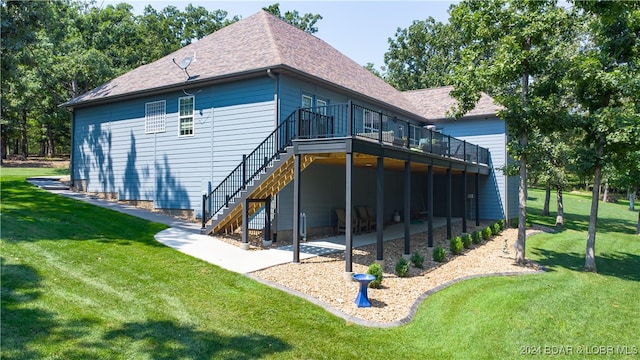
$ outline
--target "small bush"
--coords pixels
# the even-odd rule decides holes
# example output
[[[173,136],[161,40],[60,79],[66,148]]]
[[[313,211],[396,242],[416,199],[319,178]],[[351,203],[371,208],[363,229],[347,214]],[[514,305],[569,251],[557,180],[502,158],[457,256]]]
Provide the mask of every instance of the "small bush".
[[[446,259],[446,250],[442,246],[438,246],[434,248],[433,255],[433,260],[437,262],[444,262]]]
[[[497,222],[491,225],[491,231],[493,236],[499,235],[501,230],[499,225]]]
[[[411,256],[410,260],[414,267],[422,269],[423,268],[424,258],[418,251],[415,251]]]
[[[381,265],[377,263],[372,263],[374,264],[369,265],[367,272],[367,273],[375,276],[375,280],[371,281],[369,285],[370,288],[380,288],[381,286],[382,281],[383,277],[383,271]]]
[[[472,242],[475,244],[480,244],[482,240],[482,236],[481,231],[477,230],[472,233]]]
[[[482,230],[482,236],[483,240],[489,240],[491,238],[492,232],[491,228],[490,227],[486,227],[486,228]]]
[[[472,241],[471,234],[465,233],[461,237],[464,248],[467,249],[471,247]]]
[[[502,219],[498,221],[498,224],[500,228],[500,231],[503,231],[505,228],[505,221],[506,220]]]
[[[406,258],[402,257],[400,257],[396,263],[395,267],[395,271],[398,276],[401,277],[407,277],[409,273],[409,262]]]
[[[457,236],[451,239],[450,240],[450,250],[454,255],[458,254],[462,251],[463,247],[463,243],[460,237],[458,236]]]

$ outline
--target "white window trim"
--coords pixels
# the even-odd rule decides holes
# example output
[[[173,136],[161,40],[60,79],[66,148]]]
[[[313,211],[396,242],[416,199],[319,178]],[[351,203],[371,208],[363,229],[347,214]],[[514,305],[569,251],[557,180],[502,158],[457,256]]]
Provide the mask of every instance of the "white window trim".
[[[303,94],[302,95],[301,106],[302,108],[313,107],[313,97],[309,95]],[[305,101],[305,99],[308,99],[309,105],[310,106],[306,106]]]
[[[372,111],[367,109],[363,109],[363,133],[375,133],[379,132],[381,120],[378,112]],[[367,124],[369,118],[370,125]]]
[[[187,96],[178,98],[178,137],[190,137],[194,136],[195,132],[195,96]],[[189,115],[181,115],[181,102],[186,99],[191,99],[192,103],[191,114]],[[191,118],[191,134],[182,134],[182,123],[183,119],[188,119],[186,118]]]
[[[161,100],[159,101],[149,102],[145,104],[145,134],[151,134],[158,133],[166,131],[166,100]]]

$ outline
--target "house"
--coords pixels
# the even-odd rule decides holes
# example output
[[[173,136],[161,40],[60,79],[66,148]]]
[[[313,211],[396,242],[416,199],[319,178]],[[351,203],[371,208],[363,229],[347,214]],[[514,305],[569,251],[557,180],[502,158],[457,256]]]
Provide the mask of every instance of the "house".
[[[479,112],[453,122],[443,115],[451,100],[447,88],[401,93],[317,37],[306,33],[263,11],[222,29],[163,58],[133,70],[65,104],[73,113],[71,176],[76,189],[202,221],[204,233],[242,231],[245,245],[249,227],[264,218],[265,236],[292,237],[296,246],[294,261],[299,261],[299,235],[333,233],[337,226],[356,222],[356,207],[369,207],[378,225],[391,221],[395,212],[401,213],[406,226],[412,216],[421,216],[432,222],[433,217],[447,217],[449,230],[452,217],[462,218],[464,229],[468,220],[514,218],[516,209],[509,206],[516,194],[506,188],[512,183],[494,169],[506,161],[506,128],[490,98],[480,102]],[[346,248],[350,249],[354,228],[344,226]],[[379,248],[382,249],[382,226],[377,226]],[[338,217],[339,209],[348,209],[343,220]],[[349,249],[346,269],[351,268]]]

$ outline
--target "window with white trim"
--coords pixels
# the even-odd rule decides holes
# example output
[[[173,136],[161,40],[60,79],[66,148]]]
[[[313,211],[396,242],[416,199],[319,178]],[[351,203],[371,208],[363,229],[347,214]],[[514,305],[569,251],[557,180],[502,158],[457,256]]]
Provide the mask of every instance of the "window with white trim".
[[[327,115],[327,101],[319,99],[317,99],[316,102],[317,112],[323,115]]]
[[[365,133],[377,133],[380,128],[380,118],[379,113],[367,109],[363,109],[363,128]]]
[[[149,134],[161,132],[165,132],[166,112],[166,103],[165,99],[160,101],[150,102],[145,104],[145,133]]]
[[[193,95],[188,97],[183,97],[179,98],[179,136],[190,136],[194,134],[194,99]]]
[[[415,146],[419,145],[420,140],[422,136],[422,128],[418,126],[411,124],[410,125],[409,130],[410,134],[409,138],[410,146]]]
[[[301,107],[304,108],[311,108],[313,105],[313,98],[310,96],[306,95],[302,95],[302,103]]]

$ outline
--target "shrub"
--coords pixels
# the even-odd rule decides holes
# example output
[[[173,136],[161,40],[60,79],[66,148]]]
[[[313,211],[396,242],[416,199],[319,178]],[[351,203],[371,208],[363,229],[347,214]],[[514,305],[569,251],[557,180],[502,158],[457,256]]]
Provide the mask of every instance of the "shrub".
[[[410,260],[414,267],[422,269],[423,268],[424,258],[418,251],[415,251],[411,256]]]
[[[491,228],[490,227],[486,227],[486,228],[482,230],[482,236],[483,240],[489,240],[491,238],[492,232]]]
[[[506,220],[502,219],[498,221],[499,226],[501,231],[503,231],[505,228],[505,221]]]
[[[458,236],[457,236],[451,239],[450,240],[450,250],[454,255],[458,254],[462,251],[463,247],[463,243],[460,237]]]
[[[501,230],[499,225],[497,222],[491,225],[491,232],[493,236],[499,235]]]
[[[446,259],[446,251],[442,246],[438,246],[434,248],[433,255],[433,260],[437,262],[444,262]]]
[[[401,277],[407,277],[409,273],[409,261],[404,257],[400,257],[396,263],[395,267],[395,271],[398,276]]]
[[[383,277],[383,271],[381,265],[377,263],[372,263],[368,268],[367,273],[375,276],[375,280],[371,281],[369,285],[370,288],[380,288],[381,286],[382,281]]]
[[[471,234],[465,233],[461,237],[464,248],[467,249],[471,247],[472,241]]]
[[[482,240],[482,236],[481,231],[477,230],[472,233],[472,242],[475,244],[480,244]]]

